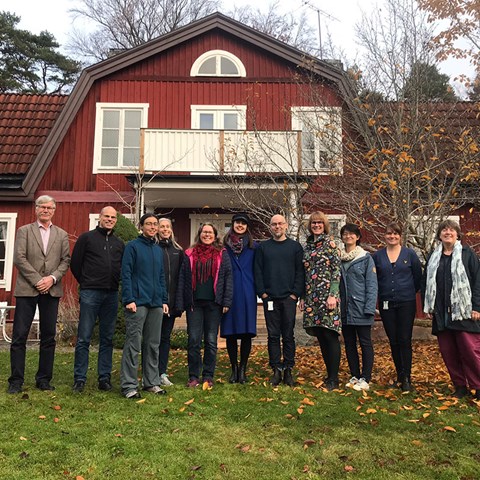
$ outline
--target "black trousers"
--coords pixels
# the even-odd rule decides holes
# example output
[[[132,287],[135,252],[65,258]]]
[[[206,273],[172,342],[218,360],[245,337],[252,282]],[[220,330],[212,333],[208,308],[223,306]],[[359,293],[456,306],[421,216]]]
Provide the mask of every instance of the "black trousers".
[[[371,337],[371,325],[359,326],[342,324],[342,331],[344,339],[346,355],[351,375],[358,379],[363,377],[368,382],[370,382],[373,368],[374,358],[374,352]],[[360,370],[360,364],[357,346],[357,337],[360,344],[362,355],[362,367]]]
[[[13,327],[12,342],[10,350],[11,371],[11,375],[9,379],[9,384],[23,385],[24,381],[25,362],[26,352],[26,343],[37,305],[39,309],[40,337],[39,362],[38,369],[35,379],[37,384],[44,381],[50,382],[52,378],[56,340],[55,340],[59,298],[47,294],[34,297],[16,297],[16,306]]]
[[[380,313],[384,327],[390,343],[391,351],[397,374],[397,378],[400,382],[404,377],[410,377],[412,361],[412,337],[413,327],[416,310],[416,300],[408,302],[397,303],[389,302],[387,310],[383,309],[383,302],[380,302]]]

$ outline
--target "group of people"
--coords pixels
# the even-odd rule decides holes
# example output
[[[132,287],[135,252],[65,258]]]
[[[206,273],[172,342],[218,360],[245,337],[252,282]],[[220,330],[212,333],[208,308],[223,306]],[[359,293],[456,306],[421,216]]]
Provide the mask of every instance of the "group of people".
[[[331,236],[328,217],[322,212],[311,213],[308,222],[309,235],[304,246],[287,237],[288,225],[283,215],[274,215],[270,221],[271,239],[258,243],[253,240],[250,217],[244,213],[233,214],[231,227],[222,242],[215,226],[207,222],[200,226],[192,246],[184,251],[175,239],[171,220],[148,213],[141,216],[139,237],[125,245],[112,233],[118,217],[112,206],[103,207],[97,228],[79,235],[70,258],[67,232],[51,224],[56,206],[53,197],[41,196],[36,201],[36,222],[19,228],[15,244],[14,263],[18,270],[15,292],[16,304],[11,347],[11,370],[8,393],[21,393],[24,380],[26,342],[35,311],[38,306],[41,330],[39,365],[36,377],[36,388],[51,391],[55,345],[55,329],[59,300],[62,295],[61,279],[69,267],[80,286],[80,311],[74,363],[74,392],[81,393],[86,385],[91,337],[98,317],[99,322],[98,389],[111,391],[113,339],[117,317],[119,283],[124,307],[126,334],[121,363],[120,384],[122,396],[131,399],[141,398],[141,389],[154,394],[166,393],[163,387],[173,385],[167,373],[171,334],[176,318],[186,311],[188,340],[188,388],[214,384],[218,332],[225,339],[231,366],[230,383],[246,384],[248,361],[256,331],[257,297],[262,300],[268,336],[268,351],[272,385],[294,385],[295,343],[294,331],[297,307],[303,312],[303,325],[308,334],[317,338],[326,368],[325,389],[338,389],[341,353],[340,338],[342,333],[351,377],[346,386],[359,391],[369,389],[374,361],[371,333],[377,306],[389,341],[397,376],[393,384],[405,392],[412,390],[412,334],[417,304],[417,293],[421,290],[426,316],[432,319],[432,331],[438,338],[440,350],[455,388],[454,396],[463,397],[473,389],[480,400],[480,263],[474,251],[460,242],[461,232],[457,223],[447,219],[439,224],[437,232],[438,246],[429,257],[424,272],[415,251],[402,245],[402,226],[397,223],[388,224],[385,234],[385,247],[371,255],[360,246],[361,232],[357,225],[348,223],[340,229],[341,249]],[[140,355],[142,362],[142,382],[137,381]],[[361,362],[357,347],[357,340],[361,351]]]

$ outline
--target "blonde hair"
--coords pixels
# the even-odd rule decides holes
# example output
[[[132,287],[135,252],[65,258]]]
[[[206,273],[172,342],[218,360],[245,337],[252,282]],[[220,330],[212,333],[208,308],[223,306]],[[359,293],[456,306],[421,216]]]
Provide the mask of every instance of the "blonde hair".
[[[173,247],[179,250],[183,250],[183,249],[180,244],[179,245],[175,239],[173,228],[173,225],[171,219],[164,217],[158,219],[159,224],[159,226],[162,221],[165,221],[169,223],[171,230],[171,239]]]

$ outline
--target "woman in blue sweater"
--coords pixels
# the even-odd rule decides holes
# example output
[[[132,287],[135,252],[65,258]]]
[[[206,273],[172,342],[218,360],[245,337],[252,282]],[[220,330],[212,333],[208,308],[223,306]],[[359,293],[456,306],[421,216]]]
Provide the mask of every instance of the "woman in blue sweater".
[[[397,374],[397,383],[404,392],[411,391],[412,337],[413,326],[416,310],[416,293],[420,290],[422,277],[422,268],[417,255],[414,250],[401,245],[402,229],[401,225],[397,223],[392,223],[386,226],[385,241],[386,247],[377,251],[373,256],[377,271],[380,313],[386,333],[390,343],[391,351]]]

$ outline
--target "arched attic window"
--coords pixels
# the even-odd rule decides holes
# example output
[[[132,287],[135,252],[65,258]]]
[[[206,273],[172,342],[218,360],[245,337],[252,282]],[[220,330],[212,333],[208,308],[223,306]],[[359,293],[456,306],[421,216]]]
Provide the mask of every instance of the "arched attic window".
[[[190,74],[192,76],[207,76],[230,77],[246,77],[246,71],[244,66],[240,59],[234,55],[224,50],[213,50],[206,52],[196,59],[192,66]]]

